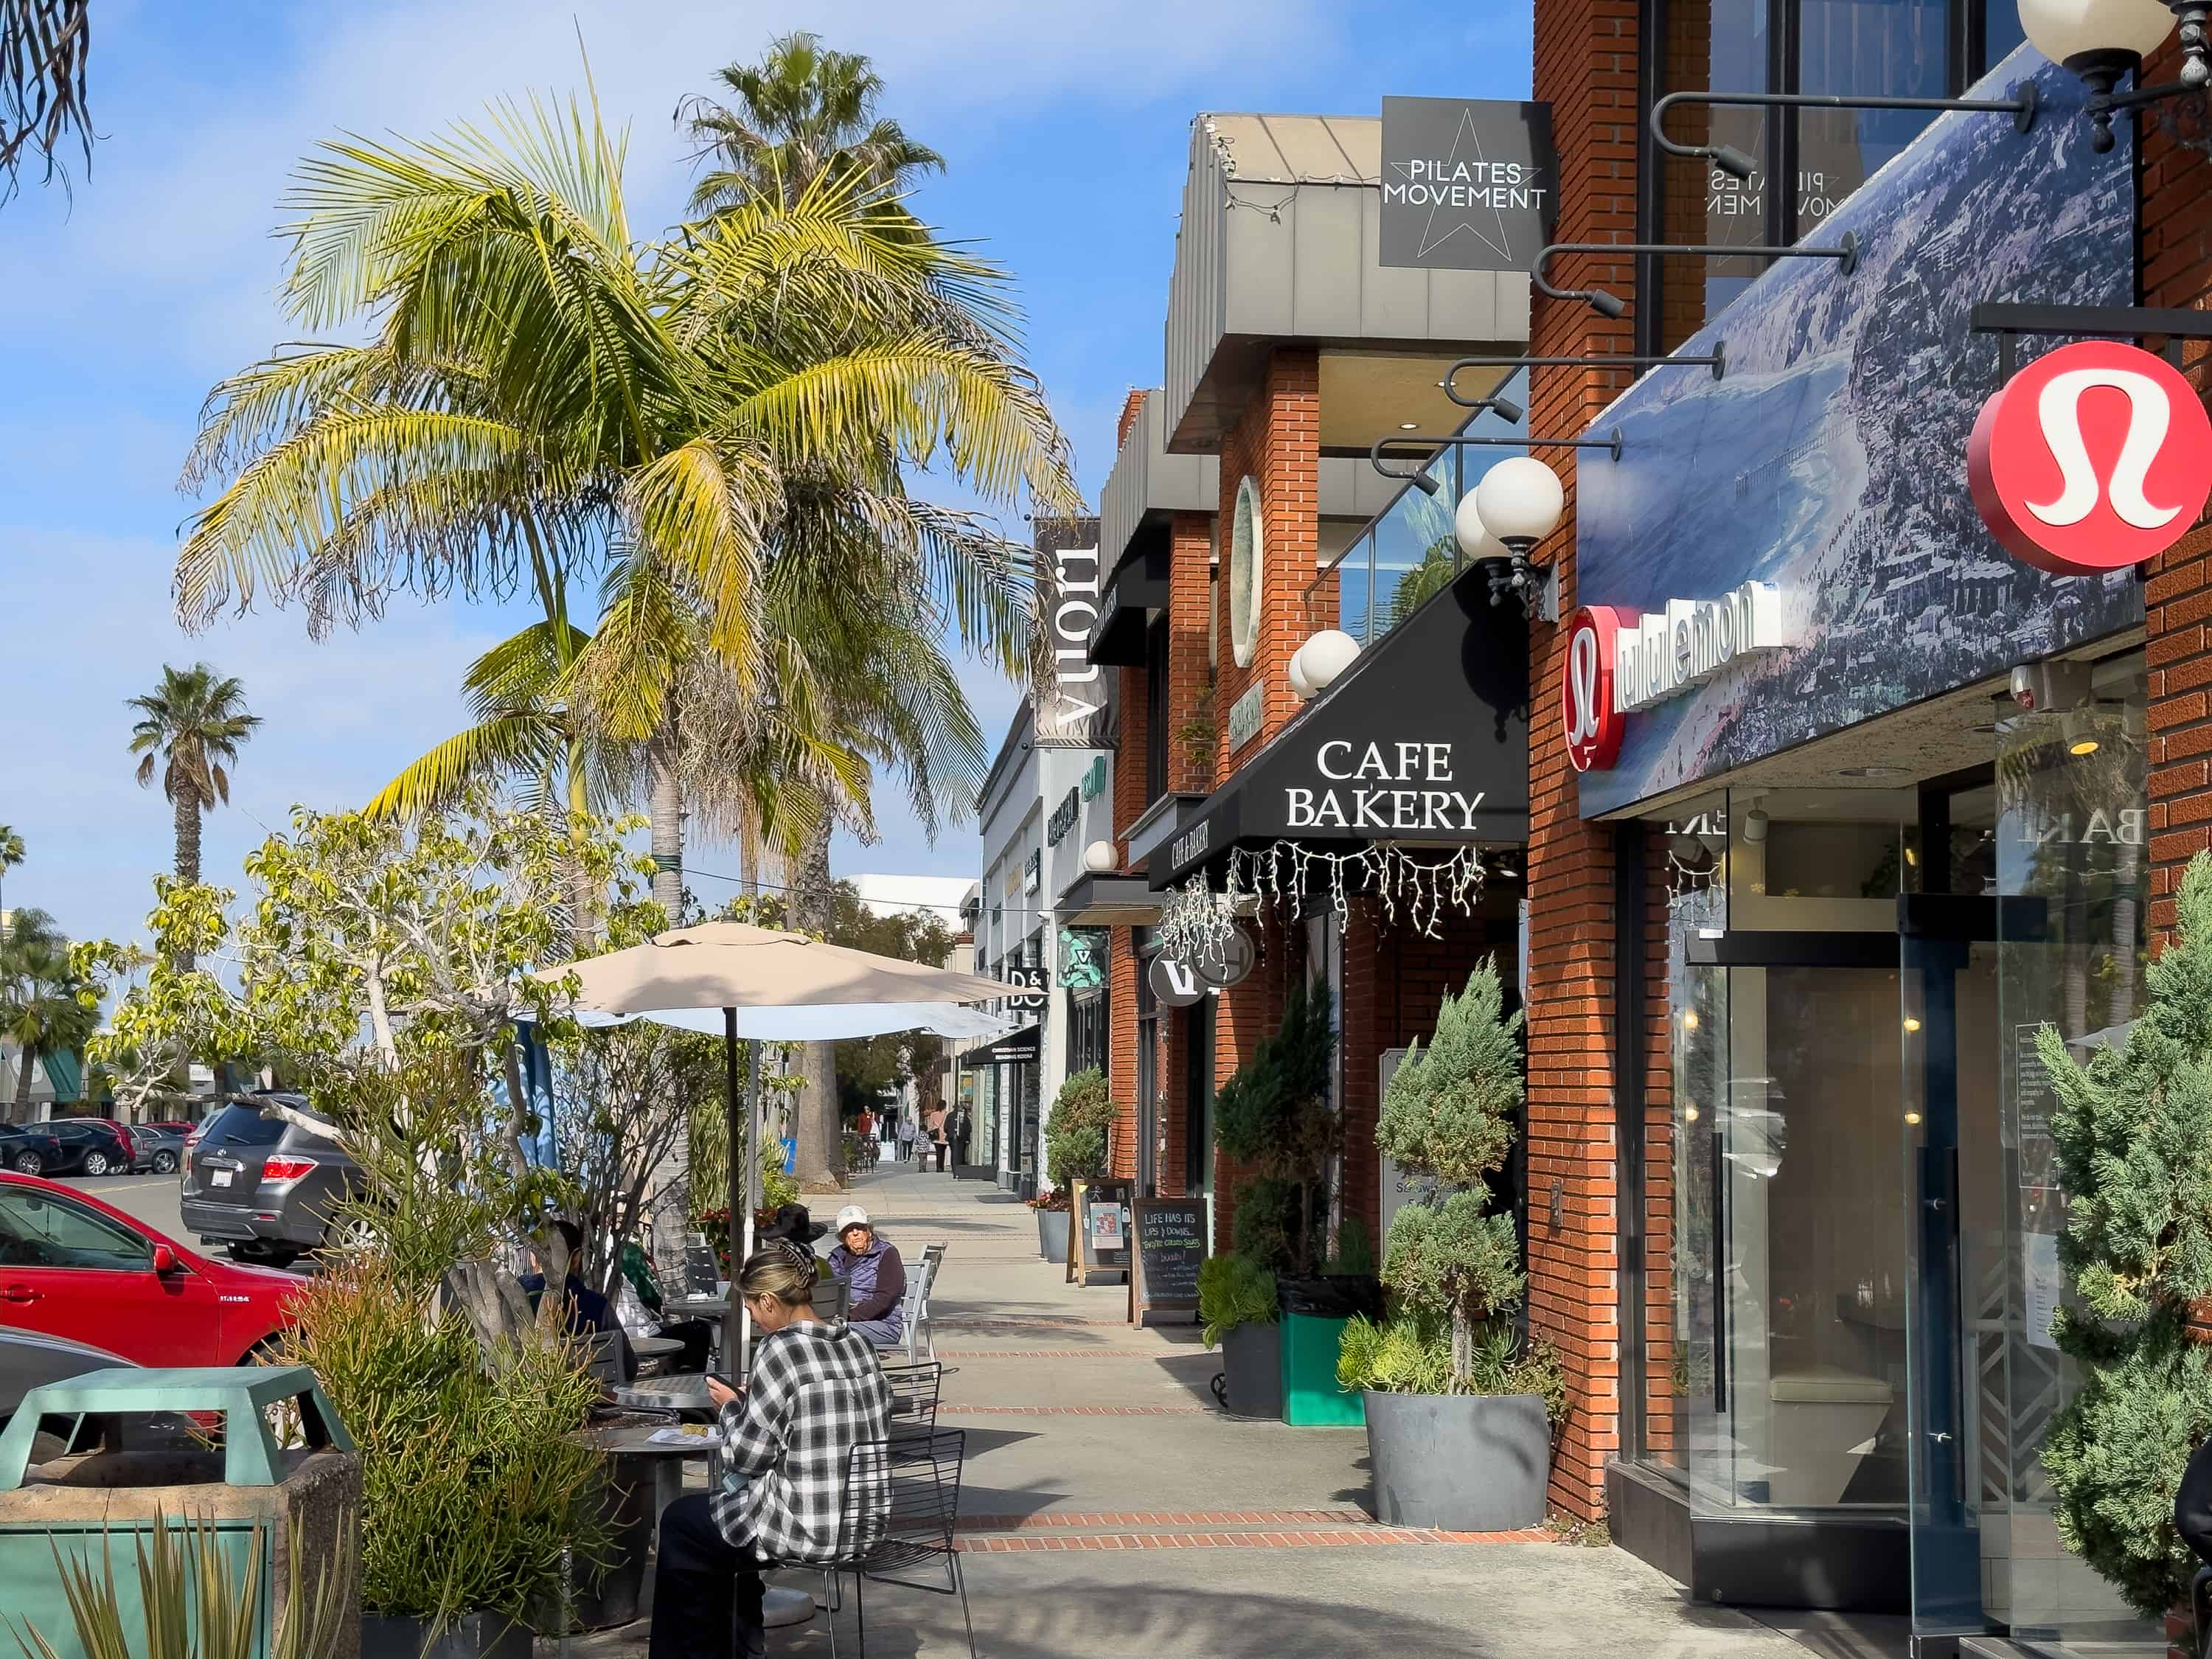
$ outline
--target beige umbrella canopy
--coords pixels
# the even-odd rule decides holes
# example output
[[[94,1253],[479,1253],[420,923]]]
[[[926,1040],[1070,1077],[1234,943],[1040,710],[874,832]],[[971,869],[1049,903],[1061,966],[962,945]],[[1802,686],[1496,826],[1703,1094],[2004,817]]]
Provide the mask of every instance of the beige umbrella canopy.
[[[539,970],[532,977],[548,983],[575,982],[577,1011],[587,1017],[640,1017],[688,1030],[720,1029],[725,1038],[730,1147],[730,1208],[734,1233],[742,1217],[742,1258],[752,1247],[753,1212],[757,1205],[758,1160],[744,1151],[759,1144],[759,1048],[752,1050],[750,1090],[740,1128],[738,1040],[828,1041],[921,1028],[955,1036],[995,1035],[1006,1023],[975,1006],[1020,994],[1003,981],[826,944],[799,934],[722,921],[662,933],[645,945]],[[726,1353],[745,1346],[739,1319],[726,1321]]]
[[[914,1005],[968,1006],[1010,995],[1006,984],[978,975],[868,953],[787,933],[733,922],[714,922],[660,933],[648,944],[542,970],[534,977],[554,983],[574,975],[580,1006],[609,1015],[647,1015],[685,1010],[738,1009],[740,1034],[790,1041],[870,1035],[929,1022],[913,1018],[880,1025],[865,1010],[884,1009],[885,1018]],[[744,1018],[749,1010],[776,1011],[770,1018]],[[839,1010],[810,1020],[800,1010]]]

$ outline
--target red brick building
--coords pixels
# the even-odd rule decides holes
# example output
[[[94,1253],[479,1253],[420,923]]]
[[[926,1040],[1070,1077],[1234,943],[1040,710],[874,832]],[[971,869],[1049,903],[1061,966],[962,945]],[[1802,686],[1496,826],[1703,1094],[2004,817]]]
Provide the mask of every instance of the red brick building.
[[[1534,294],[1511,273],[1392,270],[1375,257],[1376,123],[1209,116],[1196,124],[1160,388],[1133,395],[1102,512],[1101,567],[1117,592],[1091,649],[1121,673],[1110,1042],[1116,1091],[1140,1107],[1123,1173],[1161,1194],[1206,1193],[1217,1249],[1233,1241],[1237,1177],[1212,1148],[1206,1104],[1306,976],[1334,988],[1346,1133],[1340,1206],[1379,1242],[1394,1202],[1371,1139],[1385,1069],[1480,959],[1494,954],[1528,1014],[1526,1127],[1512,1175],[1530,1271],[1527,1325],[1561,1355],[1572,1400],[1553,1446],[1550,1498],[1711,1601],[1906,1613],[1930,1652],[1975,1632],[2061,1641],[2133,1630],[2114,1594],[2059,1545],[2039,1453],[2052,1414],[2079,1385],[2048,1338],[2062,1212],[2033,1030],[2051,1023],[2086,1053],[2133,1021],[2179,866],[2212,841],[2212,566],[2203,527],[2126,559],[2084,540],[2031,563],[1994,535],[1967,486],[1970,433],[1991,396],[2073,338],[2203,333],[2143,308],[2202,309],[2208,269],[2205,157],[2149,112],[2096,150],[2082,82],[2023,44],[2010,3],[1850,4],[1846,0],[1536,0],[1533,86],[1557,143],[1554,242],[1599,246],[1553,256]],[[1426,466],[1436,490],[1380,480],[1367,447],[1398,431],[1519,437],[1560,476],[1565,511],[1533,554],[1544,592],[1506,643],[1455,507],[1496,451],[1444,449]],[[1296,813],[1334,743],[1401,739],[1427,720],[1488,805],[1447,835],[1437,811],[1349,835]],[[1230,895],[1259,957],[1251,975],[1188,1009],[1163,1008],[1144,988],[1158,912],[1197,884]],[[1811,94],[2021,103],[2030,108],[1951,112],[1678,101],[1661,149],[1649,118],[1673,94]],[[1481,878],[1418,922],[1368,854],[1433,869],[1470,860]],[[1361,646],[1356,665],[1304,701],[1300,647],[1333,629]],[[1441,403],[1503,378],[1524,420]],[[1322,281],[1258,282],[1320,248],[1340,260]],[[1538,366],[1449,374],[1452,359],[1526,352]]]

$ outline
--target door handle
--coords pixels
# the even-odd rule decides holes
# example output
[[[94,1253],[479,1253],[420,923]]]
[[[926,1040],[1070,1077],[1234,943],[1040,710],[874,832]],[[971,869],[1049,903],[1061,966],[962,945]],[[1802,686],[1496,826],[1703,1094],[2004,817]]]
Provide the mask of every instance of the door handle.
[[[32,1302],[40,1298],[41,1292],[28,1285],[11,1284],[0,1288],[0,1299],[10,1303],[21,1304]]]

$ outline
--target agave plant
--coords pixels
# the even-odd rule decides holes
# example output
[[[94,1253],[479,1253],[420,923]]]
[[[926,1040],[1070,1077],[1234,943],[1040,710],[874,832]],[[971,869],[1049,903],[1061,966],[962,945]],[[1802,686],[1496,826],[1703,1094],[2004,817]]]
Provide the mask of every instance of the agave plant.
[[[112,1552],[104,1539],[98,1568],[82,1555],[67,1560],[56,1550],[56,1562],[71,1610],[77,1642],[87,1659],[253,1659],[261,1620],[263,1529],[254,1527],[241,1573],[234,1577],[227,1568],[228,1551],[211,1519],[188,1520],[179,1530],[156,1515],[150,1535],[135,1545],[143,1627],[143,1643],[126,1630]],[[335,1653],[353,1588],[347,1567],[354,1559],[351,1519],[312,1584],[297,1583],[276,1616],[267,1659],[325,1659]],[[27,1659],[61,1659],[47,1637],[27,1621],[15,1638]],[[289,1559],[297,1565],[309,1559],[296,1517],[289,1531]]]

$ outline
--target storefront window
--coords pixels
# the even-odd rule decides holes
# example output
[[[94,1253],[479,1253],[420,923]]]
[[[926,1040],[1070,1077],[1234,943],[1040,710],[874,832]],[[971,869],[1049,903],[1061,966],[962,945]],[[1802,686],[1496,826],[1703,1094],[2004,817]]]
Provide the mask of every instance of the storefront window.
[[[1951,40],[1949,0],[1801,0],[1797,16],[1798,90],[1805,93],[1939,98],[1946,95]],[[1797,112],[1795,206],[1796,234],[1809,235],[1839,203],[1919,135],[1934,115],[1913,111],[1806,110]]]
[[[2127,1616],[2113,1589],[2058,1544],[2041,1452],[2052,1414],[2080,1389],[2081,1376],[2049,1337],[2050,1316],[2064,1294],[2057,1249],[2066,1200],[2057,1182],[2048,1124],[2054,1101],[2032,1042],[2041,1024],[2055,1024],[2076,1057],[2121,1041],[2142,1010],[2148,954],[2146,754],[2143,659],[2138,655],[2100,665],[2092,677],[2090,701],[2077,710],[2016,714],[1999,722],[1995,867],[2005,900],[1996,977],[2000,1065],[1995,1118],[2002,1148],[1978,1176],[1972,1158],[1960,1154],[1972,1349],[1965,1360],[1978,1372],[1984,1402],[1967,1469],[1985,1556],[2002,1561],[2003,1571],[1990,1572],[1990,1613],[2024,1637],[2087,1636]]]
[[[1729,145],[1760,163],[1747,181],[1690,161],[1668,161],[1662,173],[1662,240],[1684,244],[1757,245],[1769,240],[1766,116],[1757,108],[1692,106],[1677,108],[1668,121],[1670,136],[1684,143]],[[1661,92],[1768,90],[1769,0],[1667,0]],[[1759,262],[1745,259],[1675,258],[1663,261],[1660,276],[1664,312],[1658,326],[1664,349],[1671,349],[1725,307],[1759,272]]]

